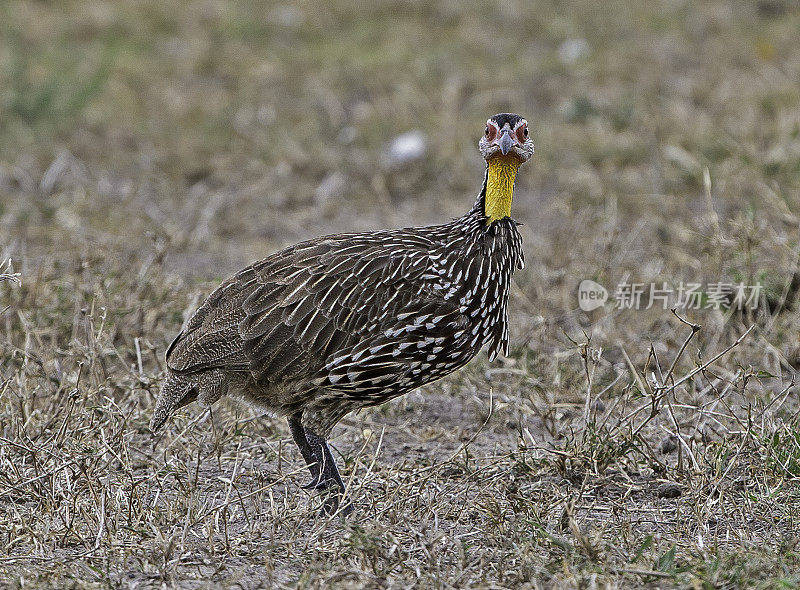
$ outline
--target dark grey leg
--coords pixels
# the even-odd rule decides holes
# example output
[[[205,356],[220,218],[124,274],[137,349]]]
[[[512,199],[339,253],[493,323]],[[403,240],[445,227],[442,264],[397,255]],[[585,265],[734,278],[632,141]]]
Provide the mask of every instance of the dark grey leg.
[[[337,487],[325,501],[323,505],[323,514],[329,515],[335,513],[339,508],[341,496],[345,491],[345,485],[341,477],[329,447],[325,439],[317,435],[311,431],[305,431],[307,440],[315,455],[321,459],[322,466],[321,471],[321,476],[318,488],[326,488]],[[341,508],[341,514],[348,515],[352,513],[354,509],[351,503],[349,502]]]
[[[321,489],[327,487],[323,483],[324,479],[321,476],[320,466],[323,462],[318,459],[307,438],[306,433],[301,423],[300,415],[289,416],[288,421],[292,436],[306,462],[312,478],[311,482],[301,487],[308,489]]]

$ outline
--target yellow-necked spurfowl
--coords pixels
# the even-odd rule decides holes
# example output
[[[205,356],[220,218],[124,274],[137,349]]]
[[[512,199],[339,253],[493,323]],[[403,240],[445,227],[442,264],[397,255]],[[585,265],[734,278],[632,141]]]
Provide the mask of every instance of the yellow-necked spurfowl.
[[[152,417],[151,428],[157,431],[175,410],[195,400],[207,407],[228,393],[275,414],[286,416],[294,439],[313,477],[310,488],[331,489],[324,511],[336,512],[344,485],[326,441],[336,423],[346,414],[361,407],[378,405],[446,375],[465,365],[486,345],[490,360],[508,347],[507,301],[512,273],[523,266],[522,240],[510,213],[516,171],[535,152],[525,118],[505,113],[490,117],[478,146],[486,164],[485,181],[474,206],[465,216],[441,225],[328,236],[292,245],[238,272],[215,290],[197,310],[166,352],[167,373]],[[349,503],[340,508],[345,514],[353,510]]]

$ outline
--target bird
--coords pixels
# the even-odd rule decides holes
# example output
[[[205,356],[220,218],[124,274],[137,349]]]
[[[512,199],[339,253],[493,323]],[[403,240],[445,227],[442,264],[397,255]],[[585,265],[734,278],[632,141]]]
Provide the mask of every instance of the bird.
[[[237,272],[209,295],[166,349],[166,374],[153,411],[150,427],[155,434],[176,410],[194,401],[207,408],[226,395],[287,420],[291,435],[310,472],[311,482],[304,488],[328,491],[321,513],[329,515],[353,513],[352,501],[341,502],[346,490],[327,441],[335,425],[349,412],[383,403],[456,371],[486,348],[490,362],[499,354],[508,354],[509,336],[507,307],[512,274],[525,265],[521,237],[510,211],[517,169],[531,158],[535,150],[526,119],[510,112],[490,116],[477,146],[485,162],[484,181],[473,207],[461,217],[436,225],[323,236],[289,246]]]

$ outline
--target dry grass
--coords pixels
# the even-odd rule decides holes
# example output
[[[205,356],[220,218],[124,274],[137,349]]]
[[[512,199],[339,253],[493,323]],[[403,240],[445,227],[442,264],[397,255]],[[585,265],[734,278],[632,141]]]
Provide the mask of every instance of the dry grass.
[[[6,2],[0,8],[0,258],[14,261],[0,267],[0,585],[11,587],[514,587],[785,587],[799,584],[800,444],[795,368],[800,360],[798,301],[800,250],[800,51],[798,6],[789,0],[734,2],[593,3],[588,1],[483,3],[331,2],[267,6],[254,2]],[[512,292],[512,353],[492,366],[482,356],[456,375],[392,403],[344,419],[333,441],[357,508],[356,519],[316,519],[320,499],[298,487],[308,478],[283,422],[222,402],[210,414],[188,407],[155,439],[147,428],[166,345],[198,300],[229,273],[289,242],[336,231],[425,223],[458,215],[471,204],[483,171],[474,145],[488,113],[520,111],[531,121],[538,154],[520,174],[513,208],[524,233],[527,263]],[[586,277],[602,283],[761,282],[766,289],[755,312],[577,309],[576,285]],[[414,128],[428,137],[428,156],[399,169],[386,163],[387,141]]]

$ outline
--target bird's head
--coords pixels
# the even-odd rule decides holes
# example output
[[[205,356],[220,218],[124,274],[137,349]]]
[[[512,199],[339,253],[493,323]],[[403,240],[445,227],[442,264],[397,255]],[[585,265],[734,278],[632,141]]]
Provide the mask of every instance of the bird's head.
[[[479,143],[480,152],[487,164],[484,188],[482,195],[485,204],[484,208],[487,219],[490,224],[503,218],[510,217],[514,183],[519,166],[531,158],[534,152],[534,144],[529,135],[527,121],[517,114],[501,113],[488,118],[484,134]]]
[[[482,156],[488,162],[496,158],[509,159],[518,159],[519,163],[523,163],[530,159],[534,152],[534,145],[532,140],[529,136],[528,125],[526,120],[518,115],[509,113],[501,113],[491,117],[487,121],[483,136],[478,144]]]

